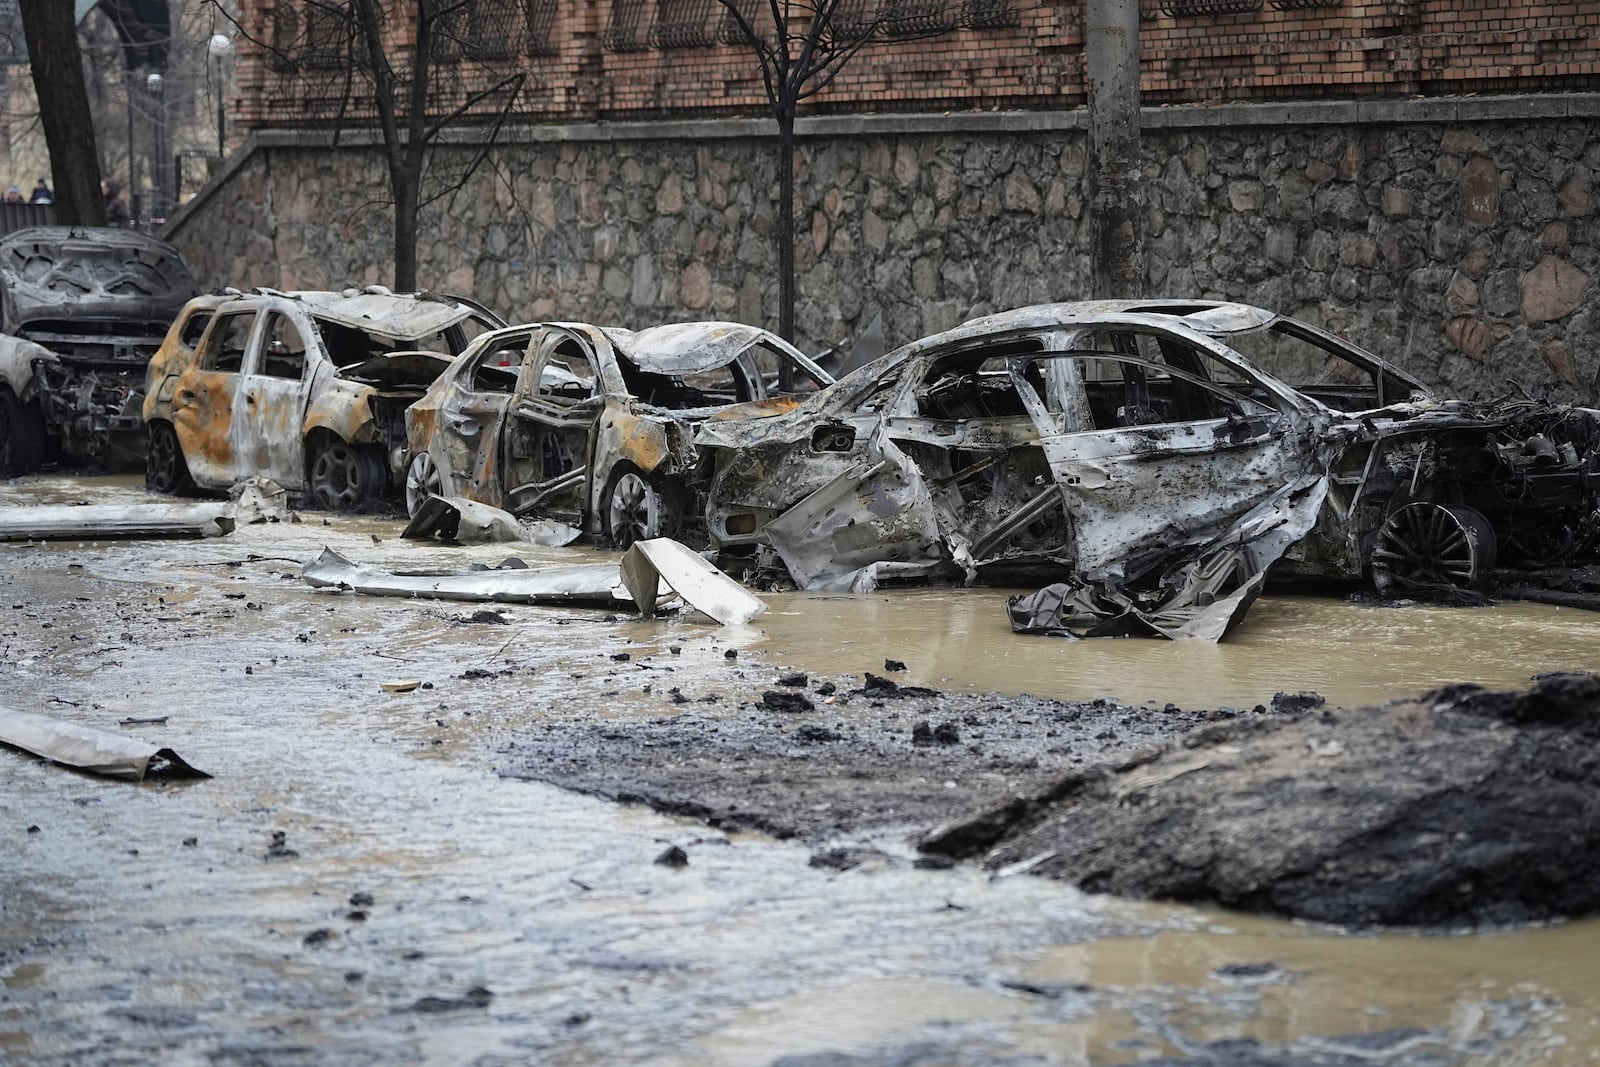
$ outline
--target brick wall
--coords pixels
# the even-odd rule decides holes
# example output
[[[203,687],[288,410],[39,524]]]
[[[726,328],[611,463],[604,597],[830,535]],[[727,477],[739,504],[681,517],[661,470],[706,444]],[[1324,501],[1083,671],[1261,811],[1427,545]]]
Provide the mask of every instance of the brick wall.
[[[1600,86],[1600,4],[1587,0],[1495,4],[1489,0],[1144,0],[1141,24],[1142,88],[1145,104],[1240,102],[1375,95],[1392,96],[1589,90]],[[472,90],[512,71],[528,76],[517,114],[534,122],[762,114],[765,93],[750,49],[718,42],[721,4],[652,0],[475,0],[500,21],[486,28],[497,43],[493,60],[453,59],[443,65],[435,107],[453,106]],[[932,39],[875,38],[810,105],[814,113],[1076,107],[1085,103],[1081,0],[935,0],[918,8],[953,28]],[[335,82],[272,68],[261,51],[243,41],[237,118],[249,129],[331,121]],[[244,0],[245,20],[257,39],[270,40],[276,11],[304,0]],[[546,3],[544,21],[529,31],[528,14]],[[402,57],[408,31],[396,31]]]

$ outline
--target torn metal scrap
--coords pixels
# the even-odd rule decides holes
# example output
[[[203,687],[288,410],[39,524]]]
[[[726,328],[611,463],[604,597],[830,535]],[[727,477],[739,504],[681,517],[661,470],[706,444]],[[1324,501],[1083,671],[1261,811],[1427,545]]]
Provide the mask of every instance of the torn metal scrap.
[[[582,532],[579,528],[551,519],[536,520],[519,518],[505,510],[462,497],[432,495],[420,501],[401,536],[407,539],[441,539],[464,545],[491,543],[523,543],[554,547],[565,546],[578,538]]]
[[[118,733],[41,714],[0,707],[0,742],[59,764],[102,776],[139,782],[149,775],[210,778],[208,774],[193,767],[170,749],[134,739]]]
[[[684,545],[666,538],[636,543],[618,564],[604,563],[457,573],[398,573],[355,563],[330,548],[302,571],[302,578],[313,587],[346,590],[365,595],[518,603],[553,603],[632,604],[644,615],[654,614],[664,586],[691,606],[723,624],[745,623],[765,610],[765,604]]]
[[[232,532],[235,526],[234,506],[219,502],[213,504],[53,505],[0,508],[0,541],[141,539],[146,538],[201,538],[221,536]]]
[[[606,563],[457,573],[400,573],[354,562],[326,546],[319,558],[302,569],[302,578],[313,587],[345,589],[363,595],[513,603],[633,603],[616,565]]]
[[[1291,487],[1251,511],[1222,537],[1180,556],[1153,580],[1122,587],[1113,582],[1079,578],[1050,585],[1034,593],[1008,599],[1008,611],[1014,632],[1064,637],[1148,636],[1219,642],[1239,624],[1265,584],[1268,569],[1314,525],[1327,490],[1326,477]]]
[[[635,542],[620,562],[621,575],[640,612],[646,616],[654,614],[661,584],[665,583],[687,603],[724,625],[748,623],[767,609],[765,603],[682,543],[666,538],[656,538]]]

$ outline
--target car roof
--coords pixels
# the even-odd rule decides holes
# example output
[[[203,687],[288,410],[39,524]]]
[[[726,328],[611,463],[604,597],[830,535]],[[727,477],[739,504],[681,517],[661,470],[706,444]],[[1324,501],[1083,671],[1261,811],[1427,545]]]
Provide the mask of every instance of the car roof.
[[[1101,322],[1107,325],[1164,322],[1228,343],[1231,335],[1264,328],[1281,321],[1293,323],[1302,331],[1336,340],[1353,351],[1359,360],[1422,389],[1420,381],[1389,362],[1346,340],[1305,322],[1263,308],[1232,301],[1198,299],[1142,298],[1061,302],[1026,306],[968,320],[949,330],[913,341],[848,375],[846,381],[872,366],[881,371],[927,349],[998,334],[1062,327],[1086,326]]]
[[[720,321],[697,321],[657,325],[638,331],[606,326],[600,329],[616,350],[642,369],[658,373],[677,375],[709,371],[731,363],[742,353],[758,344],[766,343],[790,355],[792,348],[769,331],[745,324]]]
[[[263,297],[283,298],[299,303],[315,318],[351,328],[391,341],[406,341],[430,336],[472,316],[476,309],[447,297],[430,293],[396,293],[375,286],[364,289],[346,289],[342,291],[281,291],[263,288],[238,295],[241,302]]]

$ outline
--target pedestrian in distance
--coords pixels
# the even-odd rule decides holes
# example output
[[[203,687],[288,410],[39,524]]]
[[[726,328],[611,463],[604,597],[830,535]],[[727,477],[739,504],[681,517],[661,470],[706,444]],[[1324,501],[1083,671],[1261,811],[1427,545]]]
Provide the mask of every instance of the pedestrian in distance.
[[[53,203],[53,194],[44,177],[40,177],[33,189],[29,198],[29,203],[48,204]]]
[[[5,202],[10,203],[20,203],[24,201],[20,188],[14,185],[7,189],[5,196]]]
[[[101,182],[105,198],[106,221],[109,226],[124,227],[131,225],[131,215],[126,201],[121,194],[121,187],[117,181]]]

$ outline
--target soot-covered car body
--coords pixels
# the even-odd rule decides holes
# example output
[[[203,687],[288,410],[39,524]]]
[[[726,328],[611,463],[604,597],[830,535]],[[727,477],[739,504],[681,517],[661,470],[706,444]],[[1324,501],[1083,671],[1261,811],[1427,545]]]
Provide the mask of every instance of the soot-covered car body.
[[[345,510],[377,500],[404,477],[404,411],[479,333],[503,324],[478,306],[435,294],[396,294],[380,287],[332,292],[282,292],[264,289],[200,297],[186,305],[148,369],[144,416],[148,429],[147,483],[161,492],[225,489],[252,477],[270,478],[289,490],[307,492],[315,506]]]
[[[773,553],[801,588],[862,587],[884,577],[933,575],[994,582],[1067,581],[1066,618],[1120,619],[1114,626],[1219,636],[1238,621],[1271,566],[1283,577],[1354,578],[1370,572],[1382,584],[1473,584],[1508,553],[1532,563],[1591,550],[1600,460],[1593,412],[1518,398],[1487,405],[1438,400],[1417,380],[1383,360],[1308,324],[1238,303],[1151,300],[1045,305],[989,316],[906,346],[847,376],[794,411],[767,419],[710,421],[696,439],[715,467],[707,504],[707,533],[724,556],[750,555],[758,571]]]
[[[685,535],[684,526],[697,527],[702,507],[703,471],[691,439],[696,426],[735,406],[747,413],[779,413],[800,403],[798,395],[832,383],[829,375],[792,346],[767,330],[726,321],[666,324],[638,331],[580,323],[533,323],[486,334],[406,412],[410,465],[406,493],[410,514],[430,495],[462,497],[525,517],[559,520],[622,548],[652,537]]]
[[[176,247],[130,229],[51,226],[21,229],[0,237],[0,476],[25,473],[54,458],[117,469],[140,464],[145,443],[141,415],[146,364],[160,346],[175,315],[198,290]]]

